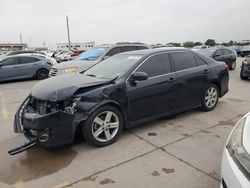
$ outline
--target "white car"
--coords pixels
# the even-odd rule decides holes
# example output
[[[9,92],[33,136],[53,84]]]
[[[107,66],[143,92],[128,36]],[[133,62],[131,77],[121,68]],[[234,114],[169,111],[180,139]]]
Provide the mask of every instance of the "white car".
[[[250,112],[241,118],[233,129],[228,139],[223,153],[221,169],[221,188],[250,188]]]
[[[194,51],[197,51],[207,49],[210,47],[203,45],[200,46],[195,46],[191,49]]]

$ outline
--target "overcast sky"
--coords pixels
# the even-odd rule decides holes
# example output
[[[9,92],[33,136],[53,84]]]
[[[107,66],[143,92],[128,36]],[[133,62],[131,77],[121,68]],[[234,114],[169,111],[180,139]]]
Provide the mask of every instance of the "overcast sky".
[[[152,44],[156,43],[183,42],[188,40],[204,42],[207,38],[212,38],[219,42],[233,40],[240,41],[246,39],[250,39],[250,0],[4,0],[0,0],[0,43],[11,42],[20,42],[19,32],[22,34],[23,41],[32,46],[43,46],[44,41],[47,46],[54,47],[57,42],[67,42],[67,34],[65,16],[69,15],[70,33],[72,42],[83,42],[94,41],[98,44],[105,43],[111,43],[119,41],[137,41]]]

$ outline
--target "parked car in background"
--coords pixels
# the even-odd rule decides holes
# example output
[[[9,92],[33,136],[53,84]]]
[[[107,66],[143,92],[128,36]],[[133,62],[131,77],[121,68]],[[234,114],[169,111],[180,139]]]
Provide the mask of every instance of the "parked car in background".
[[[37,53],[37,51],[33,50],[22,50],[18,51],[14,51],[10,52],[7,54],[5,55],[8,56],[16,55],[23,54],[28,54]]]
[[[223,97],[228,91],[228,83],[229,79],[228,70],[224,63],[218,62],[189,50],[182,48],[170,48],[168,49],[154,49],[134,51],[115,55],[93,66],[83,73],[69,74],[48,79],[38,83],[33,87],[30,95],[19,108],[16,113],[14,126],[16,132],[24,132],[24,134],[31,142],[22,147],[10,151],[10,154],[15,154],[24,150],[28,147],[38,144],[48,147],[55,147],[70,143],[73,141],[76,130],[81,130],[87,142],[97,146],[104,146],[114,143],[119,136],[124,128],[128,128],[133,126],[194,108],[200,107],[204,111],[210,111],[215,108],[220,97]]]
[[[57,61],[57,62],[68,61],[72,60],[73,59],[72,54],[75,52],[69,51],[68,52],[64,52],[59,55],[55,58]]]
[[[195,46],[191,49],[194,51],[203,50],[204,49],[208,49],[209,47],[205,45],[201,45],[199,46]]]
[[[240,51],[240,56],[242,57],[249,56],[250,54],[250,46],[244,46]]]
[[[233,129],[231,133],[224,149],[222,160],[221,169],[221,188],[250,188],[250,112],[241,118],[238,122]]]
[[[236,66],[236,64],[237,54],[235,52],[230,49],[226,48],[208,48],[210,49],[196,51],[199,53],[208,57],[212,58],[217,61],[221,61],[225,62],[230,70],[235,70]]]
[[[250,56],[249,58],[242,61],[241,69],[240,74],[240,78],[243,80],[250,78]]]
[[[51,77],[60,75],[68,73],[81,72],[98,63],[103,60],[112,56],[119,53],[130,51],[145,49],[149,49],[150,48],[148,45],[140,43],[118,43],[114,44],[106,44],[94,47],[82,53],[78,58],[73,60],[73,61],[64,62],[57,65],[53,66],[49,74],[50,76]]]
[[[0,81],[15,80],[15,79],[34,78],[41,80],[47,78],[48,76],[49,71],[51,68],[55,63],[52,59],[44,57],[40,55],[28,54],[19,54],[21,55],[7,56],[0,60]]]

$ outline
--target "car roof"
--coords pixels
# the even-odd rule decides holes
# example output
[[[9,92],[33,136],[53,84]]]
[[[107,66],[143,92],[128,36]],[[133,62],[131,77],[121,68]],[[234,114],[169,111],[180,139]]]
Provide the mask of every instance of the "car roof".
[[[26,54],[19,54],[15,55],[5,56],[4,60],[5,58],[18,57],[33,57],[38,58],[36,57],[41,58],[45,58],[47,57],[41,54],[31,53],[33,54],[28,53]]]
[[[192,51],[186,48],[182,47],[163,47],[161,48],[147,49],[141,50],[131,51],[122,53],[122,54],[133,55],[149,55],[161,52],[177,51],[189,51],[193,52]]]
[[[94,47],[98,47],[96,48],[101,47],[112,48],[113,47],[128,46],[145,46],[149,48],[150,48],[150,46],[146,44],[142,43],[136,43],[138,42],[133,43],[127,42],[117,42],[119,43],[111,44],[102,44]]]

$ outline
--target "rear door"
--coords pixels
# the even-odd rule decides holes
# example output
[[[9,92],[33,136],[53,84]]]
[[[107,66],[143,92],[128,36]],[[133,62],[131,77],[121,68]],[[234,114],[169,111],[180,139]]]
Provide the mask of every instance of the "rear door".
[[[3,80],[12,78],[16,78],[20,76],[20,72],[18,70],[18,62],[16,57],[9,57],[11,58],[7,58],[1,61],[2,66],[0,66],[0,80]]]
[[[156,54],[148,58],[144,63],[140,65],[136,71],[140,72],[144,72],[148,74],[149,78],[143,81],[136,81],[135,84],[131,84],[128,80],[126,84],[128,93],[130,120],[135,121],[161,114],[163,113],[172,111],[174,108],[175,102],[177,99],[177,92],[178,88],[176,80],[176,73],[172,72],[172,68],[170,60],[168,53],[163,53],[159,54]]]
[[[34,76],[37,70],[37,66],[38,68],[40,61],[39,63],[40,59],[39,58],[31,57],[23,56],[25,57],[18,57],[18,68],[20,72],[23,77],[30,77]]]
[[[209,66],[199,57],[190,52],[186,51],[182,51],[184,52],[175,52],[171,53],[171,57],[174,65],[174,70],[176,71],[178,83],[180,84],[180,88],[178,92],[178,96],[179,96],[178,100],[176,102],[176,107],[179,108],[184,108],[190,106],[194,106],[200,104],[202,94],[202,90],[205,85],[206,85],[208,81],[208,77],[210,70]]]

